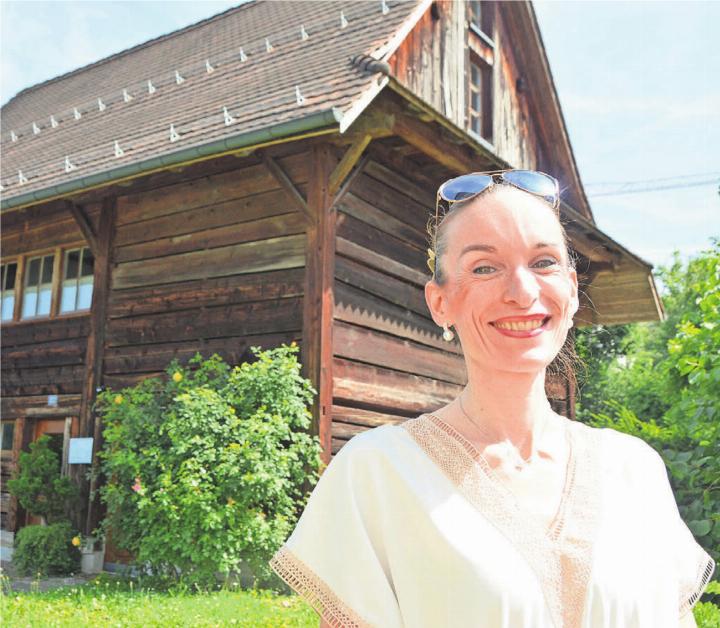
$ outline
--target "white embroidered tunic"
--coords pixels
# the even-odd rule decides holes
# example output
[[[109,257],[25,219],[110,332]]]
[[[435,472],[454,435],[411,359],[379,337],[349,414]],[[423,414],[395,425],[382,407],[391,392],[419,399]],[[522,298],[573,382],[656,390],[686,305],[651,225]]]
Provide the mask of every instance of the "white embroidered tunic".
[[[598,429],[565,419],[569,451],[564,488],[557,511],[549,526],[539,525],[495,475],[474,446],[445,421],[429,413],[396,425],[384,425],[355,436],[338,452],[321,476],[293,533],[270,561],[270,566],[332,626],[371,626],[381,628],[674,628],[699,598],[714,572],[714,561],[695,540],[679,514],[662,458],[641,439],[609,429]]]

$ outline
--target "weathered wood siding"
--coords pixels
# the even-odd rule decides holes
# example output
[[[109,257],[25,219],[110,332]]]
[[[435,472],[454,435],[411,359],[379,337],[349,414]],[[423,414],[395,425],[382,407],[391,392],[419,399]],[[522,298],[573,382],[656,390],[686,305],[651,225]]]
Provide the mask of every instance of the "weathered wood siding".
[[[468,106],[470,73],[469,66],[471,52],[492,64],[493,136],[490,143],[498,156],[518,168],[553,169],[547,162],[539,137],[538,123],[529,110],[528,93],[518,93],[518,80],[524,75],[513,52],[513,35],[506,18],[507,7],[501,2],[486,3],[483,10],[494,10],[493,48],[468,26],[467,2],[439,1],[435,10],[429,9],[390,60],[392,75],[405,86],[461,128],[468,130]]]
[[[3,418],[15,418],[23,415],[30,408],[47,406],[47,394],[57,394],[59,404],[65,403],[64,395],[76,395],[81,392],[84,369],[83,365],[89,328],[88,324],[89,312],[79,312],[52,319],[42,318],[3,323],[1,360],[2,376],[1,386]],[[59,204],[32,208],[2,216],[2,246],[3,260],[13,261],[14,256],[26,254],[39,255],[54,254],[56,247],[85,246],[85,240],[72,215]],[[96,204],[87,207],[90,220],[97,226],[100,207]]]
[[[248,356],[250,345],[273,346],[299,338],[302,327],[305,230],[304,217],[263,164],[249,162],[244,168],[241,161],[238,168],[118,198],[117,225],[105,345],[104,384],[113,387],[129,385],[144,377],[159,374],[174,357],[186,362],[197,350],[206,357],[216,352],[231,363],[238,363]],[[278,163],[302,191],[308,181],[307,152],[300,152],[278,159]]]
[[[334,396],[333,401],[333,455],[350,438],[359,432],[389,422],[399,422],[440,406],[458,393],[466,378],[464,364],[457,341],[450,344],[441,339],[441,330],[432,320],[424,298],[424,285],[429,278],[426,262],[426,224],[428,203],[433,203],[430,194],[419,188],[407,177],[376,161],[370,161],[338,204],[333,341]]]

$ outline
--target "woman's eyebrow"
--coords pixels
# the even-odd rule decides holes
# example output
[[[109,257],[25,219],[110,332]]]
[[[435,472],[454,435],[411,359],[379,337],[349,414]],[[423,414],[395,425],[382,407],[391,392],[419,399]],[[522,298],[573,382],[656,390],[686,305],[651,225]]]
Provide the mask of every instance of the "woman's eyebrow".
[[[461,252],[460,257],[469,252],[476,251],[480,251],[493,253],[497,253],[497,248],[491,245],[485,244],[469,244]],[[544,242],[539,242],[533,247],[534,249],[549,248],[560,248],[560,244],[553,242],[548,243]]]

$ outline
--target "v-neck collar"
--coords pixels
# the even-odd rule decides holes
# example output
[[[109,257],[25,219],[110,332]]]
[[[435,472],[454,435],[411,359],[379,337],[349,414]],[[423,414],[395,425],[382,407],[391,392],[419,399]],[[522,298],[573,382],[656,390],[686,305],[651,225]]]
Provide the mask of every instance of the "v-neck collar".
[[[558,628],[573,628],[581,626],[590,579],[594,546],[599,524],[601,500],[598,473],[602,442],[601,431],[575,421],[568,421],[567,426],[571,447],[563,495],[556,515],[548,528],[537,523],[526,509],[521,508],[509,489],[487,472],[492,470],[473,445],[451,426],[432,414],[424,414],[400,424],[441,472],[453,482],[459,492],[492,524],[505,536],[534,571],[542,588],[554,626]]]
[[[550,541],[557,542],[563,527],[563,521],[567,511],[566,505],[571,499],[574,486],[576,463],[574,431],[570,427],[568,419],[563,418],[564,424],[563,429],[568,447],[568,455],[565,466],[563,485],[558,505],[548,526],[544,527],[536,523],[532,513],[522,506],[513,491],[501,480],[482,454],[471,442],[451,425],[439,417],[431,413],[424,414],[460,444],[505,497],[508,503],[508,507],[516,510],[518,516],[527,520],[528,524],[541,528]]]

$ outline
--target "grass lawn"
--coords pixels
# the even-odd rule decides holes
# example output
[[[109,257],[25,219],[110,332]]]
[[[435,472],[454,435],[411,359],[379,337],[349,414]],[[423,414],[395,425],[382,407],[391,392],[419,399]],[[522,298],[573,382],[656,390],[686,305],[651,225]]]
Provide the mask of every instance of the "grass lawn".
[[[0,614],[3,626],[21,627],[124,627],[237,626],[258,627],[319,628],[319,618],[312,608],[298,596],[279,596],[263,590],[225,590],[209,593],[170,593],[132,587],[127,583],[103,577],[85,585],[62,588],[47,592],[9,592],[4,581],[0,598]]]
[[[209,593],[170,593],[132,586],[129,581],[103,576],[86,585],[60,588],[53,591],[22,593],[8,591],[6,577],[2,576],[3,584],[0,596],[0,616],[3,626],[48,628],[63,627],[172,627],[201,626],[205,627],[242,626],[257,628],[319,628],[319,617],[309,605],[297,595],[283,596],[262,590],[225,590]],[[694,612],[699,628],[720,628],[720,609],[709,602],[696,604]]]

